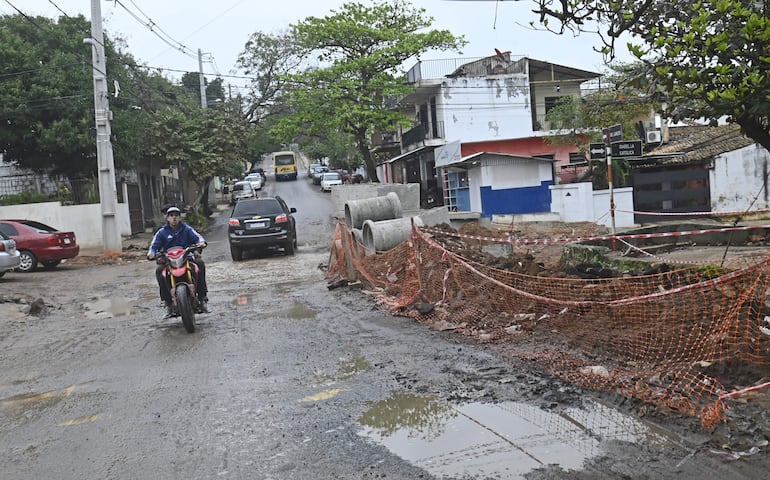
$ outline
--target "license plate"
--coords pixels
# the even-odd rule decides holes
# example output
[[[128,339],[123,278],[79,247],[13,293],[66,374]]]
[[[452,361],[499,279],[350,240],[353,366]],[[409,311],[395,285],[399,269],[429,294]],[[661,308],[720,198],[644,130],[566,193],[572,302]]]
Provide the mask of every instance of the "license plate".
[[[266,222],[251,222],[246,225],[248,230],[249,229],[265,228],[268,226]]]
[[[68,238],[64,238],[64,244],[70,244],[71,242],[72,241]]]

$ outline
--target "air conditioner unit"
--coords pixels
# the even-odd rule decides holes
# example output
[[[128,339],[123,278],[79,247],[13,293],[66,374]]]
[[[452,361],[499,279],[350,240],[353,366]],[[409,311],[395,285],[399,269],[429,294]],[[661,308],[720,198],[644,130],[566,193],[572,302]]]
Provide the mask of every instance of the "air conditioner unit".
[[[657,130],[654,130],[646,132],[646,143],[661,143],[662,138],[661,133],[661,131]]]

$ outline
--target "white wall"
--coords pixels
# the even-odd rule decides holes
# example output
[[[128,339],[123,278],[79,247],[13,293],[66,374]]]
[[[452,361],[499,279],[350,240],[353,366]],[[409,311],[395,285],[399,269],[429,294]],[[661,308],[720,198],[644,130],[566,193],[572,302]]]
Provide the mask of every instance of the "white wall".
[[[717,156],[714,160],[714,168],[710,170],[709,175],[711,202],[711,210],[715,212],[723,212],[744,211],[750,207],[754,210],[764,210],[770,208],[763,192],[763,176],[766,172],[770,172],[770,155],[766,149],[757,143],[740,149]]]
[[[590,222],[612,227],[612,217],[610,213],[610,199],[609,190],[594,191],[590,182],[581,183],[561,184],[550,187],[552,200],[551,211],[559,214],[560,220],[566,222]],[[633,213],[633,189],[629,187],[613,189],[613,197],[615,205],[615,227],[622,228],[635,226]]]
[[[32,204],[0,206],[0,218],[11,219],[28,219],[40,222],[62,231],[73,231],[76,236],[76,241],[81,248],[94,248],[103,246],[101,204],[94,204],[63,206],[58,202],[33,203]],[[118,230],[122,236],[131,236],[131,230],[128,203],[118,203],[116,215]]]
[[[528,137],[532,136],[532,120],[530,104],[529,84],[526,74],[497,77],[469,77],[447,78],[443,80],[441,95],[436,98],[438,120],[444,123],[444,138],[449,140],[460,139],[465,143],[492,140]]]
[[[482,165],[482,181],[481,186],[489,186],[494,190],[529,187],[539,187],[543,181],[553,181],[551,163],[538,160],[506,160],[484,159]]]

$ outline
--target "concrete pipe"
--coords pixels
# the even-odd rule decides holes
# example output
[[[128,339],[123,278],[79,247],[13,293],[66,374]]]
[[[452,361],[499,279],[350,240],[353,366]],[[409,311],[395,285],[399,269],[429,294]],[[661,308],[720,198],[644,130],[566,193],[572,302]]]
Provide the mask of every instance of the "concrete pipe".
[[[400,218],[402,214],[401,204],[398,195],[394,192],[389,192],[388,195],[348,201],[345,205],[345,221],[349,228],[354,229],[358,229],[362,228],[365,220],[379,221]]]
[[[363,239],[363,245],[368,255],[378,251],[385,251],[397,246],[409,238],[412,227],[412,219],[417,227],[423,226],[422,220],[418,217],[402,218],[378,221],[365,220],[362,231]]]

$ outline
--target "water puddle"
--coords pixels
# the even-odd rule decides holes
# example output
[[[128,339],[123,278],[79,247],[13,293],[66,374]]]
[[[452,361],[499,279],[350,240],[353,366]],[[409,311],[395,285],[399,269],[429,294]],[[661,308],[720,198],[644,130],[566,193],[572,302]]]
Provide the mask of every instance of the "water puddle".
[[[385,446],[393,453],[438,477],[505,478],[522,478],[533,469],[555,464],[567,469],[581,470],[584,460],[601,454],[603,442],[616,440],[662,446],[673,444],[673,440],[656,432],[649,426],[612,408],[593,402],[582,408],[570,408],[557,412],[551,412],[528,404],[513,402],[494,404],[472,403],[454,405],[428,397],[395,391],[390,398],[374,404],[359,420],[363,428],[361,434]]]
[[[318,313],[316,311],[308,307],[303,303],[298,301],[294,301],[290,307],[286,310],[285,314],[288,318],[295,319],[308,319],[315,318]]]
[[[137,313],[134,309],[136,300],[124,298],[102,298],[83,304],[84,311],[86,317],[92,319],[121,317]]]

